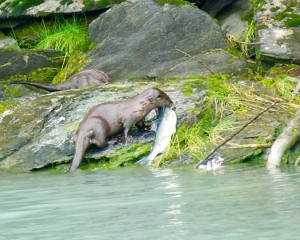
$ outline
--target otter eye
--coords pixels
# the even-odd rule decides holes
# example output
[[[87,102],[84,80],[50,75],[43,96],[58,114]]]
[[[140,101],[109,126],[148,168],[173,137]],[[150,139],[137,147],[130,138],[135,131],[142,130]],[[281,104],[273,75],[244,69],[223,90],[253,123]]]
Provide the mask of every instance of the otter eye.
[[[160,98],[162,96],[160,94],[156,97]]]

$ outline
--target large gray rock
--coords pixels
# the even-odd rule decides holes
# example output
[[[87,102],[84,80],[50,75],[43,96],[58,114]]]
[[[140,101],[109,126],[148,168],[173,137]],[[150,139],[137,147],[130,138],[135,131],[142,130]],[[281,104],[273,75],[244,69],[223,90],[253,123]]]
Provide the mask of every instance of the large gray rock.
[[[96,47],[87,54],[92,59],[92,63],[87,67],[91,67],[103,70],[114,79],[122,79],[132,76],[181,76],[211,74],[207,69],[213,69],[215,73],[223,73],[224,67],[227,64],[228,60],[224,54],[220,54],[216,57],[212,56],[211,58],[222,59],[217,63],[211,61],[206,67],[195,60],[189,59],[175,49],[178,49],[192,56],[200,55],[202,52],[214,49],[226,49],[226,44],[221,29],[208,14],[194,7],[188,5],[178,6],[167,4],[161,6],[150,0],[143,0],[145,1],[125,2],[115,6],[100,16],[89,25],[89,36],[91,41],[98,43]],[[225,72],[230,74],[238,72],[241,68],[245,69],[245,65],[240,63],[235,57],[231,56],[233,68],[228,68]],[[187,66],[186,61],[190,62],[194,61],[193,68],[187,67],[186,69],[176,66],[183,65]],[[238,70],[233,69],[236,65]]]
[[[282,61],[282,60],[291,62],[300,63],[300,43],[299,38],[300,32],[299,28],[300,24],[299,13],[300,15],[300,5],[293,1],[288,1],[280,0],[276,1],[268,1],[263,4],[259,9],[253,18],[256,20],[259,27],[258,34],[258,40],[265,44],[260,45],[259,51],[262,59],[274,61]]]

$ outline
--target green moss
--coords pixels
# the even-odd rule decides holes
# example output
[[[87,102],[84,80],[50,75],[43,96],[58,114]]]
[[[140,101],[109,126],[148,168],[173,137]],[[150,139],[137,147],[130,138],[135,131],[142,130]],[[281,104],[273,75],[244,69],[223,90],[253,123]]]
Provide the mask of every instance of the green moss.
[[[14,88],[12,88],[8,85],[9,86],[4,86],[4,95],[9,95],[13,96],[18,97],[21,95],[19,90]]]
[[[268,29],[266,28],[268,28],[267,25],[263,24],[258,25],[256,26],[256,30]]]
[[[251,4],[254,11],[254,14],[258,12],[259,11],[264,11],[264,8],[265,0],[249,0]]]
[[[191,3],[191,2],[183,0],[155,0],[155,3],[156,1],[159,5],[163,5],[167,3],[169,4],[178,5],[190,5],[194,7],[196,6],[192,4]]]
[[[74,123],[64,126],[64,130],[68,131],[77,130],[79,125],[79,122],[74,122]]]
[[[73,3],[73,0],[62,0],[60,1],[61,5],[65,5],[65,4],[69,5]]]
[[[17,0],[13,0],[15,1],[11,2],[10,7],[14,8],[13,9],[12,14],[14,16],[18,16],[22,14],[25,10],[33,6],[36,6],[41,4],[45,1],[43,0],[21,0],[23,1]]]
[[[280,9],[277,5],[276,7],[274,7],[270,8],[271,13],[272,12],[275,12]]]
[[[300,24],[300,15],[297,15],[293,13],[290,15],[290,19],[289,19],[285,21],[284,22],[285,26],[290,27],[298,27]]]
[[[53,79],[52,83],[55,84],[63,82],[69,77],[73,74],[79,71],[83,70],[84,67],[92,61],[89,59],[87,59],[87,57],[85,53],[81,51],[76,51],[72,53],[72,54],[69,58],[67,62],[67,63],[63,69],[61,69]]]
[[[98,42],[93,42],[88,46],[88,50],[91,50],[97,46]]]
[[[289,5],[288,6],[289,8],[293,8],[297,6],[299,4],[298,0],[289,0],[288,3]]]
[[[26,75],[16,75],[10,76],[9,80],[11,81],[18,80],[23,80],[41,82],[50,83],[57,74],[59,70],[58,68],[48,68],[44,67],[46,68],[41,68],[34,71]]]
[[[241,16],[241,20],[244,21],[250,22],[253,21],[253,17],[254,15],[252,11],[245,13],[245,15]]]
[[[18,105],[20,103],[17,101],[8,101],[4,102],[1,102],[0,105],[0,114],[1,114],[5,111],[9,109]]]
[[[84,6],[83,11],[92,10],[92,9],[107,8],[109,6],[116,4],[121,4],[119,3],[126,1],[124,0],[100,0],[96,2],[93,0],[83,0],[83,4]]]
[[[274,78],[264,78],[261,80],[261,84],[269,88],[271,88],[275,90],[279,95],[281,98],[287,101],[290,101],[296,104],[300,104],[300,96],[298,95],[297,94],[296,99],[293,99],[291,93],[294,89],[296,84],[286,80],[285,79],[287,75],[281,74],[279,75],[278,75]]]
[[[189,96],[191,96],[193,93],[192,89],[188,87],[185,87],[181,88],[182,93],[184,93],[184,95]]]
[[[91,158],[85,157],[85,159],[81,165],[80,168],[85,170],[95,168],[99,168],[110,169],[120,167],[130,166],[134,164],[136,161],[145,156],[150,152],[152,144],[151,143],[147,144],[143,144],[133,143],[129,149],[127,145],[115,151],[114,156],[113,156],[109,158],[103,158],[96,160]]]

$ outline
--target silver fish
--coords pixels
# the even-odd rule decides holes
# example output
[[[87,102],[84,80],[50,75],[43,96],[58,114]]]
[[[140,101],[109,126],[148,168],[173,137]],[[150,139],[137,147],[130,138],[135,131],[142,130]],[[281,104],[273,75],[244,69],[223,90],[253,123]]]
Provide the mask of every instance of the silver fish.
[[[176,131],[176,126],[177,118],[175,113],[171,108],[167,107],[164,107],[159,114],[158,119],[154,120],[151,126],[151,130],[156,132],[155,142],[154,143],[151,150],[150,154],[144,158],[143,158],[137,162],[135,162],[143,166],[146,166],[150,164],[158,154],[166,152],[170,142],[171,138],[171,137]]]

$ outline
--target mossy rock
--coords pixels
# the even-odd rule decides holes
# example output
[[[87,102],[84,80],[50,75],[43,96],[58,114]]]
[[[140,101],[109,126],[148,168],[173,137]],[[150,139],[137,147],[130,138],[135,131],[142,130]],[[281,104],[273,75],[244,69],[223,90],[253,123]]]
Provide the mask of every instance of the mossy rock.
[[[63,61],[63,57],[59,51],[49,50],[27,50],[25,51],[1,51],[0,66],[0,77],[1,81],[9,79],[30,80],[34,81],[35,80],[43,81],[47,82],[51,82],[53,78],[60,69],[62,65]]]

